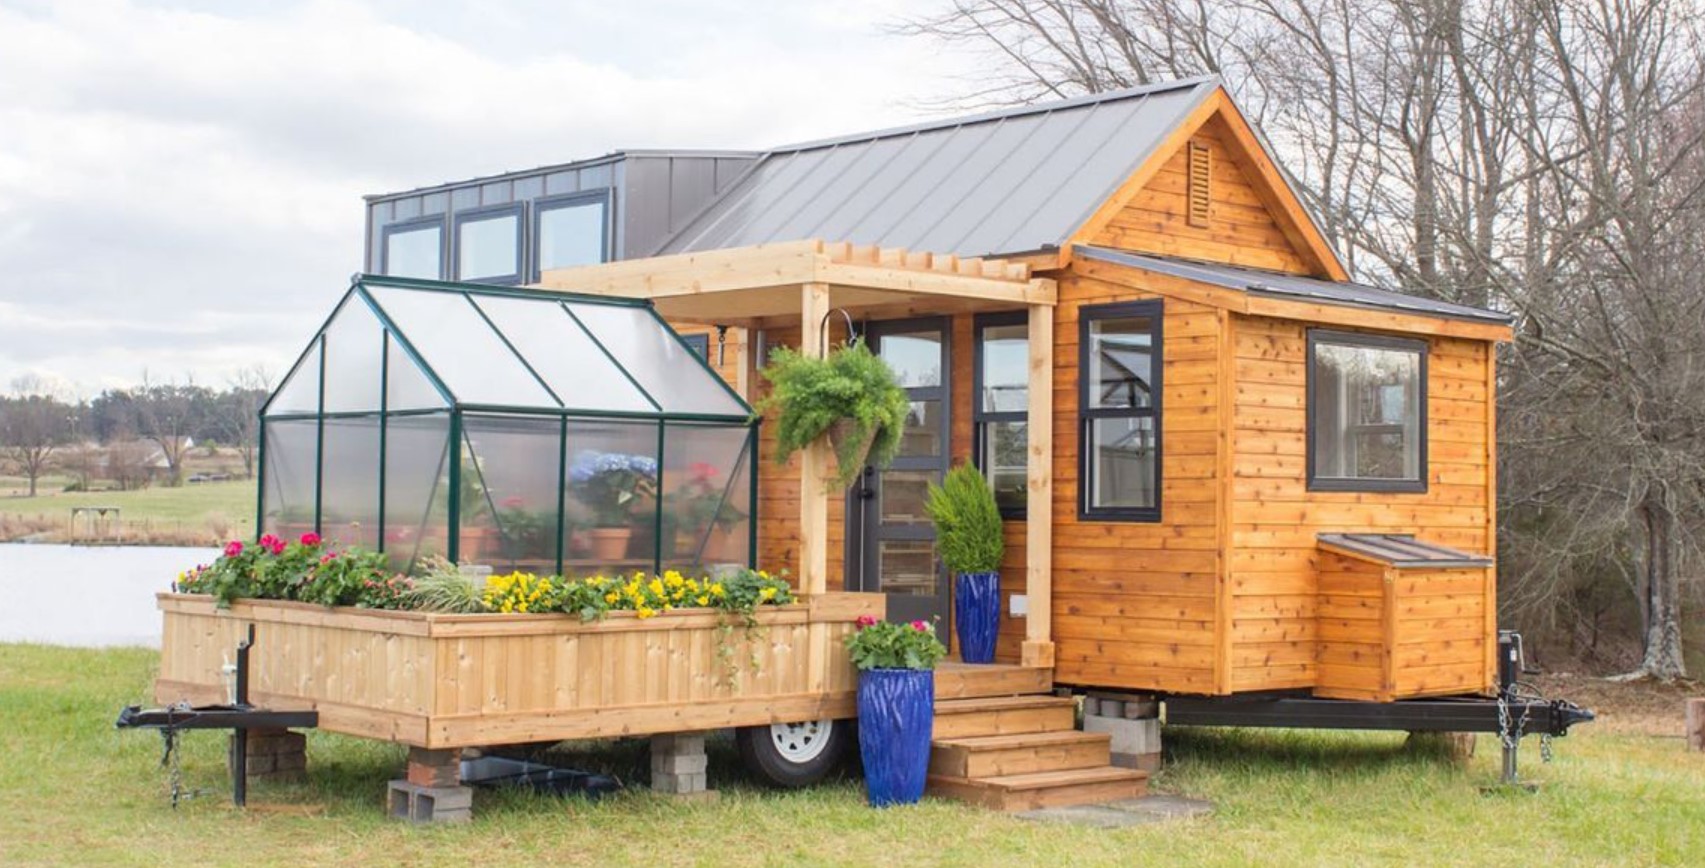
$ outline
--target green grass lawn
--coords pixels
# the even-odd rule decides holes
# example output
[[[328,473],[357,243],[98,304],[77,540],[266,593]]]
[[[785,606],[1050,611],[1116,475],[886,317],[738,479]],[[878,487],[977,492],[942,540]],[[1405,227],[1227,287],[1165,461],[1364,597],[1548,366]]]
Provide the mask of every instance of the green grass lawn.
[[[178,541],[173,537],[192,537],[204,544],[209,541],[201,537],[247,537],[252,535],[256,502],[256,485],[253,479],[168,487],[158,486],[132,491],[66,492],[44,487],[37,497],[18,496],[0,497],[0,516],[45,517],[52,532],[61,536],[69,528],[70,508],[82,506],[115,506],[120,508],[125,525],[145,538],[162,537],[166,541]]]
[[[310,779],[303,785],[255,785],[248,813],[230,808],[221,734],[190,734],[183,760],[186,784],[212,791],[173,812],[168,806],[157,736],[112,729],[118,707],[145,699],[158,657],[146,650],[95,651],[0,644],[0,757],[0,864],[585,864],[950,864],[954,865],[1205,864],[1696,864],[1705,841],[1705,755],[1687,755],[1679,739],[1617,734],[1588,725],[1558,743],[1557,762],[1540,767],[1535,744],[1524,751],[1530,775],[1548,782],[1539,793],[1479,791],[1496,778],[1496,752],[1488,742],[1468,769],[1400,748],[1401,735],[1207,730],[1167,732],[1169,762],[1155,789],[1212,799],[1219,811],[1209,818],[1122,830],[1042,825],[930,799],[916,807],[878,811],[866,808],[856,779],[788,793],[765,790],[743,777],[726,743],[713,754],[711,776],[723,797],[714,803],[680,802],[637,790],[599,802],[480,791],[473,824],[421,829],[386,820],[380,808],[386,780],[400,776],[402,748],[315,732],[309,736]],[[644,765],[644,749],[631,742],[576,756],[581,765],[636,778]]]

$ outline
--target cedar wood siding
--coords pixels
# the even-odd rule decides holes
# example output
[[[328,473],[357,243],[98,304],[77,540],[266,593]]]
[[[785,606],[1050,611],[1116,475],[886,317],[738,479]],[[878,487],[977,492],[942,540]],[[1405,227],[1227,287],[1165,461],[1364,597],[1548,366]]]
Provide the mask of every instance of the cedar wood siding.
[[[1091,278],[1069,270],[1059,276],[1054,363],[1053,639],[1056,645],[1056,682],[1064,684],[1201,693],[1213,690],[1216,644],[1216,589],[1220,566],[1220,488],[1216,482],[1220,435],[1218,342],[1223,315],[1212,308],[1175,299],[1163,299],[1162,448],[1161,522],[1079,521],[1079,310],[1085,306],[1157,297],[1144,289],[1146,273],[1127,268],[1120,284]]]
[[[1430,337],[1427,368],[1428,490],[1423,493],[1310,492],[1306,480],[1306,322],[1256,317],[1233,317],[1234,370],[1232,544],[1228,566],[1232,601],[1232,690],[1244,691],[1359,683],[1356,637],[1364,635],[1353,621],[1370,615],[1363,599],[1334,593],[1322,575],[1340,576],[1349,568],[1316,548],[1316,534],[1336,532],[1406,533],[1431,542],[1486,556],[1494,552],[1491,505],[1494,499],[1490,433],[1493,416],[1489,392],[1490,342]],[[1452,571],[1453,581],[1425,584],[1398,598],[1395,616],[1404,626],[1394,653],[1421,669],[1400,668],[1398,695],[1485,690],[1491,686],[1495,606],[1490,570]],[[1403,581],[1417,579],[1415,570],[1402,570]]]

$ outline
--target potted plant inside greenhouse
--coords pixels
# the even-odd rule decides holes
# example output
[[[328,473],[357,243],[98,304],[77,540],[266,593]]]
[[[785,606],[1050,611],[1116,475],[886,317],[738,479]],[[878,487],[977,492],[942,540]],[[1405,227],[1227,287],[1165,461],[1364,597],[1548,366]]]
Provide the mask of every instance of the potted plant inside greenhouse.
[[[930,484],[925,508],[935,528],[937,552],[942,563],[955,575],[954,598],[954,620],[960,658],[964,663],[993,663],[998,632],[1000,608],[1000,566],[1004,552],[1001,518],[992,488],[983,473],[970,464],[962,464],[947,473],[941,486]]]
[[[758,404],[759,411],[777,411],[777,461],[784,464],[792,454],[824,436],[829,439],[837,466],[829,481],[836,488],[847,488],[866,465],[885,468],[898,453],[911,404],[888,364],[869,350],[862,338],[854,338],[822,359],[811,358],[789,348],[777,349],[762,374],[773,385],[770,395]]]
[[[641,506],[657,496],[658,468],[656,460],[646,456],[611,452],[586,451],[577,456],[570,468],[569,477],[577,497],[593,512],[594,524],[589,533],[593,557],[603,561],[616,561],[627,557],[634,532],[634,523]]]
[[[857,698],[860,755],[864,770],[868,803],[874,807],[916,803],[922,796],[927,776],[934,719],[934,667],[947,652],[928,623],[920,620],[905,624],[881,621],[869,615],[858,618],[856,632],[846,638],[851,660],[859,672]]]

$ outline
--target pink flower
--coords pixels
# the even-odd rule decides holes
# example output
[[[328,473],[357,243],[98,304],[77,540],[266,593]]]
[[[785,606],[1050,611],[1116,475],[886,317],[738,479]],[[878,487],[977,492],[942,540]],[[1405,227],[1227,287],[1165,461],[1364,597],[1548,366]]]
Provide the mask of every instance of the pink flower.
[[[915,630],[922,631],[926,631],[930,629],[928,624],[922,620],[915,620],[909,625]]]
[[[228,558],[234,558],[240,556],[244,549],[243,542],[233,540],[227,544],[224,550],[224,556]]]
[[[337,552],[328,552],[321,557],[319,563],[323,565],[335,560],[337,556]]]
[[[320,545],[322,541],[322,537],[318,534],[313,532],[309,532],[301,535],[299,542],[304,546],[312,547]]]
[[[502,507],[508,509],[522,509],[526,504],[526,500],[520,496],[510,496],[501,502]]]
[[[871,615],[865,614],[859,616],[856,620],[856,624],[859,629],[863,629],[872,626],[876,623],[876,619]]]
[[[272,554],[276,556],[282,553],[285,547],[284,541],[275,535],[271,534],[266,534],[258,541],[258,545]]]

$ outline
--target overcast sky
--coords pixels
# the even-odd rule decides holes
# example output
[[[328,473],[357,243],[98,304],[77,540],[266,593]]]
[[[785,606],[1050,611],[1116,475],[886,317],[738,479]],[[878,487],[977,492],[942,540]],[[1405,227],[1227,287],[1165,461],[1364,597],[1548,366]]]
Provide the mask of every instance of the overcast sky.
[[[0,387],[34,373],[76,395],[150,378],[224,386],[237,369],[261,363],[278,379],[362,262],[362,195],[646,147],[755,148],[906,122],[921,116],[918,104],[966,89],[966,71],[924,44],[881,32],[898,15],[931,9],[931,0],[624,0],[482,0],[319,2],[224,0],[0,0]]]

